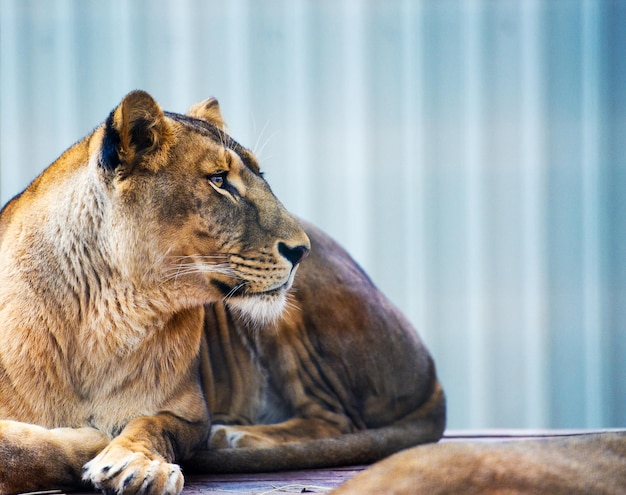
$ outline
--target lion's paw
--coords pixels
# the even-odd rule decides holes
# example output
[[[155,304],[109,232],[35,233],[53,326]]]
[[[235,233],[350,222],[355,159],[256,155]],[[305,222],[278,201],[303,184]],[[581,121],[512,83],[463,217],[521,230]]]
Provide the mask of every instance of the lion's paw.
[[[168,463],[161,459],[152,459],[143,453],[133,452],[123,447],[111,445],[83,467],[83,480],[93,483],[96,488],[108,494],[125,495],[143,494],[148,495],[178,495],[182,491],[184,480],[182,473],[178,465]]]
[[[277,443],[261,434],[249,430],[255,427],[238,426],[214,425],[211,430],[209,441],[209,448],[244,448],[242,447],[255,448],[270,447]]]

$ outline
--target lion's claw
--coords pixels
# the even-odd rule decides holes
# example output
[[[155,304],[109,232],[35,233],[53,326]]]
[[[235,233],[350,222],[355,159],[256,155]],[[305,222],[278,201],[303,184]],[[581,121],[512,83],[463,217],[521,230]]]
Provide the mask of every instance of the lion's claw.
[[[161,459],[151,459],[143,453],[129,451],[119,447],[114,447],[106,449],[94,459],[86,464],[83,469],[83,479],[92,483],[98,489],[107,494],[116,495],[178,495],[182,491],[184,478],[178,465],[168,463]]]

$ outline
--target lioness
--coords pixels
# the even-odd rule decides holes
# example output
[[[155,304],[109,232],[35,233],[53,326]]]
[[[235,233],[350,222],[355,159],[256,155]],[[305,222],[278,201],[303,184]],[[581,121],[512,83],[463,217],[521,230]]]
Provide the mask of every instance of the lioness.
[[[107,493],[178,494],[184,479],[177,464],[208,440],[210,422],[200,374],[200,358],[207,353],[203,340],[204,304],[229,299],[241,316],[263,325],[281,313],[298,264],[309,252],[309,239],[270,191],[252,154],[225,134],[216,100],[196,104],[187,116],[163,112],[149,94],[138,91],[128,94],[100,127],[70,148],[0,212],[0,493],[72,486],[84,479]]]

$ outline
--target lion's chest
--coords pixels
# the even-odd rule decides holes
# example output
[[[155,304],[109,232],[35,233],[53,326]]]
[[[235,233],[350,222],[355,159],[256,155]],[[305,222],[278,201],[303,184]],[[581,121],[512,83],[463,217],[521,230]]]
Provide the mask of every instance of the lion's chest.
[[[141,340],[135,335],[122,346],[98,341],[77,346],[68,362],[68,376],[77,406],[74,410],[81,416],[72,419],[82,425],[89,425],[114,435],[133,417],[153,415],[159,412],[189,377],[189,371],[193,364],[199,343],[193,335],[155,329]]]
[[[139,356],[118,357],[88,356],[87,359],[75,359],[68,367],[66,386],[57,389],[60,393],[55,402],[50,396],[49,403],[58,402],[63,404],[58,410],[63,417],[58,417],[52,426],[93,426],[114,436],[122,426],[134,417],[154,414],[162,408],[178,377],[165,374],[147,363],[159,361],[160,355],[144,355],[141,363]],[[165,363],[160,364],[167,368]]]

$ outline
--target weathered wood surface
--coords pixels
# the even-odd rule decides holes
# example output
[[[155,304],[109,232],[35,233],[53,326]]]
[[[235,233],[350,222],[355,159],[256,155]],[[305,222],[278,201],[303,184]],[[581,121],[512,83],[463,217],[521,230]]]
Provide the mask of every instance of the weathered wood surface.
[[[182,495],[202,495],[212,493],[218,493],[236,495],[250,495],[292,493],[328,493],[332,488],[336,487],[365,468],[364,466],[318,470],[310,470],[274,473],[239,475],[189,476]]]
[[[348,479],[354,476],[368,466],[352,466],[329,469],[322,469],[269,473],[226,475],[187,475],[182,495],[198,495],[217,494],[240,495],[252,495],[298,493],[327,493]],[[65,492],[56,491],[38,492],[38,495],[65,495]],[[88,492],[82,491],[71,495],[92,495],[98,492]]]

